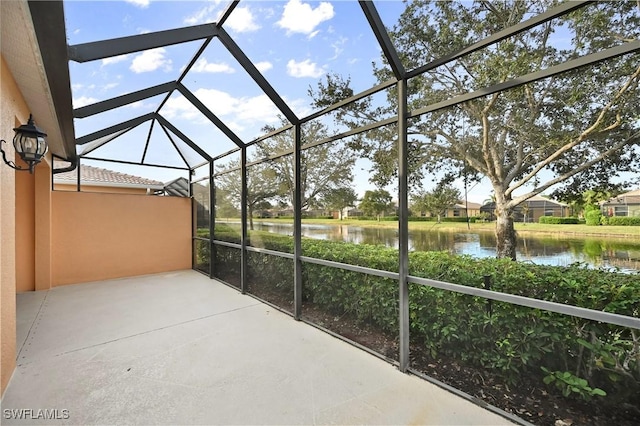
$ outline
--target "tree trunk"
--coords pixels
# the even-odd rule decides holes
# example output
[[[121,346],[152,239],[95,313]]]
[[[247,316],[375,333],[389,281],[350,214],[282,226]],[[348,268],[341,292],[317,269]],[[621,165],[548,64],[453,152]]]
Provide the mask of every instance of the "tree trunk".
[[[501,206],[497,202],[496,207],[496,249],[498,258],[509,258],[516,261],[516,242],[517,242],[513,219],[513,209],[507,209]]]
[[[254,230],[253,215],[253,208],[250,206],[248,206],[247,210],[247,214],[249,219],[249,223],[250,227],[249,228],[250,230]]]

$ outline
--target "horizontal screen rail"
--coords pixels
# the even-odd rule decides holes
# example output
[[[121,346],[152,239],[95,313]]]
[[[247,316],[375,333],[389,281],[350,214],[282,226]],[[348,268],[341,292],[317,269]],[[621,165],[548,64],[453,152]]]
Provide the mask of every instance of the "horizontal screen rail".
[[[629,328],[640,329],[640,319],[628,316],[600,311],[564,304],[536,299],[467,286],[429,279],[409,276],[408,282],[441,289],[508,303],[567,315]]]
[[[213,242],[215,245],[219,245],[228,247],[232,248],[241,249],[242,247],[240,244],[234,243],[218,240],[213,240]]]
[[[407,281],[416,284],[497,301],[532,308],[614,325],[636,329],[640,329],[640,318],[606,312],[559,303],[510,294],[479,288],[430,279],[412,276],[408,276]],[[392,279],[399,279],[399,273],[374,269],[362,266],[342,263],[323,259],[319,259],[305,256],[299,256],[300,261],[320,265]],[[296,258],[292,253],[280,252],[268,249],[246,246],[247,251],[267,254],[290,259]],[[214,244],[235,248],[242,249],[240,244],[214,240]],[[205,239],[194,237],[194,239],[208,241]]]
[[[280,252],[268,249],[261,248],[249,246],[246,246],[247,251],[248,251],[276,256],[290,259],[294,259],[294,255],[292,253]]]
[[[301,261],[320,265],[325,266],[333,267],[346,270],[363,273],[371,275],[378,276],[385,278],[395,279],[399,279],[399,274],[396,272],[386,271],[368,268],[362,266],[346,264],[338,262],[321,259],[313,258],[304,256],[300,256]]]

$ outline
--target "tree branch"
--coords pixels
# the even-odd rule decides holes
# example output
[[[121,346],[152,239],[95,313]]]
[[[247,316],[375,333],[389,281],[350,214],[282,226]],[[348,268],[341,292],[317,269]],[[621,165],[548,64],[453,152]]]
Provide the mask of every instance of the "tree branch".
[[[497,179],[501,179],[502,172],[498,170],[499,164],[499,160],[495,148],[495,144],[490,143],[490,141],[488,113],[495,104],[501,93],[495,93],[491,98],[489,102],[482,111],[482,135],[483,157],[485,161],[490,178]]]
[[[601,125],[605,118],[606,113],[610,111],[611,109],[619,99],[629,88],[640,75],[640,66],[618,91],[612,99],[603,107],[594,123],[580,134],[577,138],[559,148],[552,154],[545,159],[538,163],[536,167],[518,182],[509,188],[506,192],[511,193],[516,189],[525,184],[538,174],[539,171],[548,166],[562,155],[581,143],[589,137]],[[617,127],[621,124],[619,115],[618,114],[614,123],[606,127],[603,131],[609,131]]]
[[[574,169],[549,181],[530,192],[512,199],[508,204],[508,207],[514,207],[526,200],[540,193],[554,185],[563,181],[587,169],[615,152],[625,146],[640,142],[640,132],[638,132],[626,139],[615,144],[606,151],[602,153],[598,156]],[[508,193],[512,193],[511,188],[510,187]]]

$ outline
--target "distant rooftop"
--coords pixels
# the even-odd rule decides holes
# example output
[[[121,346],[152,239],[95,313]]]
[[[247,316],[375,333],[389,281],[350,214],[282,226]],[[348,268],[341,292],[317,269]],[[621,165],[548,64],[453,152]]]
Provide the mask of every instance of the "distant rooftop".
[[[619,195],[624,196],[640,196],[640,188],[635,190],[633,190]]]
[[[635,190],[634,190],[620,194],[607,200],[600,203],[601,204],[640,204],[640,188]]]
[[[85,165],[81,165],[80,175],[82,184],[93,184],[103,186],[128,186],[139,187],[164,188],[164,183],[159,181],[101,168]],[[62,173],[54,175],[54,182],[60,184],[76,184],[78,170],[77,168],[72,171]]]

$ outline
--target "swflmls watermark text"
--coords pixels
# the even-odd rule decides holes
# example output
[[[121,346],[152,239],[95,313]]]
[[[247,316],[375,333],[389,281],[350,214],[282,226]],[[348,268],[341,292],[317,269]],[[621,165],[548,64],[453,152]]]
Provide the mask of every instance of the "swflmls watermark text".
[[[6,420],[65,420],[70,418],[70,414],[68,409],[24,409],[3,409],[3,418]]]

